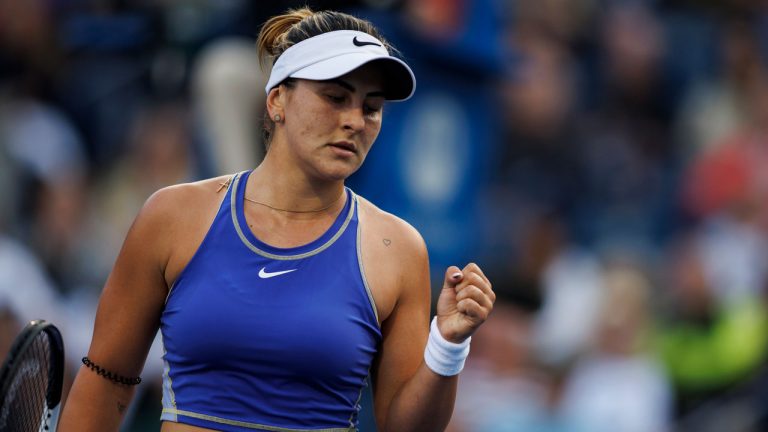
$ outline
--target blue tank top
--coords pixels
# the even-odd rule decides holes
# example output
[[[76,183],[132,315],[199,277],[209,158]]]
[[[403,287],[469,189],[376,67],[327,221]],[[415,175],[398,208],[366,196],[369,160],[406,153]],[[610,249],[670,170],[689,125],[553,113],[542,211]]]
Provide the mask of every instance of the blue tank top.
[[[381,336],[374,304],[362,270],[356,195],[347,188],[345,207],[332,225],[322,236],[308,244],[293,248],[277,248],[261,242],[248,227],[243,210],[245,185],[250,171],[234,176],[215,219],[198,250],[172,286],[161,319],[161,330],[164,350],[163,407],[161,419],[224,431],[347,431],[356,429],[360,398]]]

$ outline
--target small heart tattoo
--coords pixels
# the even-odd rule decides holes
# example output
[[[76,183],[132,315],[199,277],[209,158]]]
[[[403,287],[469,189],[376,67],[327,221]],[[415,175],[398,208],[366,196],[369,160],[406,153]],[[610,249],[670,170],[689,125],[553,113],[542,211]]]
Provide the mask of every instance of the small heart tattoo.
[[[391,241],[392,240],[384,238],[386,239],[383,239],[383,242],[385,246],[389,246],[391,243]]]

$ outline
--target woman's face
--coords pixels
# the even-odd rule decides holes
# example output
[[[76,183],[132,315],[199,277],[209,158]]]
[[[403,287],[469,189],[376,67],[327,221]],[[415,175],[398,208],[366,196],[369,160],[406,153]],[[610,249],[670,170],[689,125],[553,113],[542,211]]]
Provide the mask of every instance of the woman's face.
[[[362,164],[381,128],[383,106],[384,102],[382,78],[380,72],[374,66],[366,65],[336,79],[325,81],[315,81],[298,79],[292,88],[281,86],[280,91],[284,91],[283,108],[285,121],[282,125],[287,147],[310,175],[327,180],[343,180],[357,170]]]

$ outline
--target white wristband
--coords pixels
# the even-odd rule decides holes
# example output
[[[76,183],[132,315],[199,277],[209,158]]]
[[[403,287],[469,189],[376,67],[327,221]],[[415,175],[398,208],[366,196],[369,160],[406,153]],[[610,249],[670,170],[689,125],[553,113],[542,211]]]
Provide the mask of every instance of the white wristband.
[[[456,375],[463,369],[465,361],[469,353],[471,337],[459,344],[450,342],[443,338],[437,326],[436,317],[431,322],[430,331],[428,341],[424,352],[425,362],[430,369],[436,373],[443,376],[451,376]]]

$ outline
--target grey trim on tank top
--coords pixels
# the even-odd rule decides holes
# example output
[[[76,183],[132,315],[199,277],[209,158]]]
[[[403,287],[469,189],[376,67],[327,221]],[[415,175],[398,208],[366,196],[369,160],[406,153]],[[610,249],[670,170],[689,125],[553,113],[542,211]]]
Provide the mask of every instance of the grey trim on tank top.
[[[329,247],[343,234],[350,222],[354,212],[356,197],[354,193],[350,191],[350,197],[353,201],[343,224],[338,230],[327,242],[315,249],[301,254],[291,255],[279,255],[270,253],[260,249],[249,240],[245,235],[239,222],[237,215],[237,192],[242,173],[238,173],[234,179],[231,189],[230,194],[232,220],[237,233],[244,245],[254,252],[264,257],[276,260],[294,260],[301,259],[315,255],[323,251]]]
[[[250,429],[275,432],[346,432],[355,431],[355,427],[341,428],[300,429],[290,428],[286,428],[228,419],[189,411],[170,408],[163,408],[162,413],[172,414],[178,416],[184,416],[204,420],[215,423],[241,427]]]

